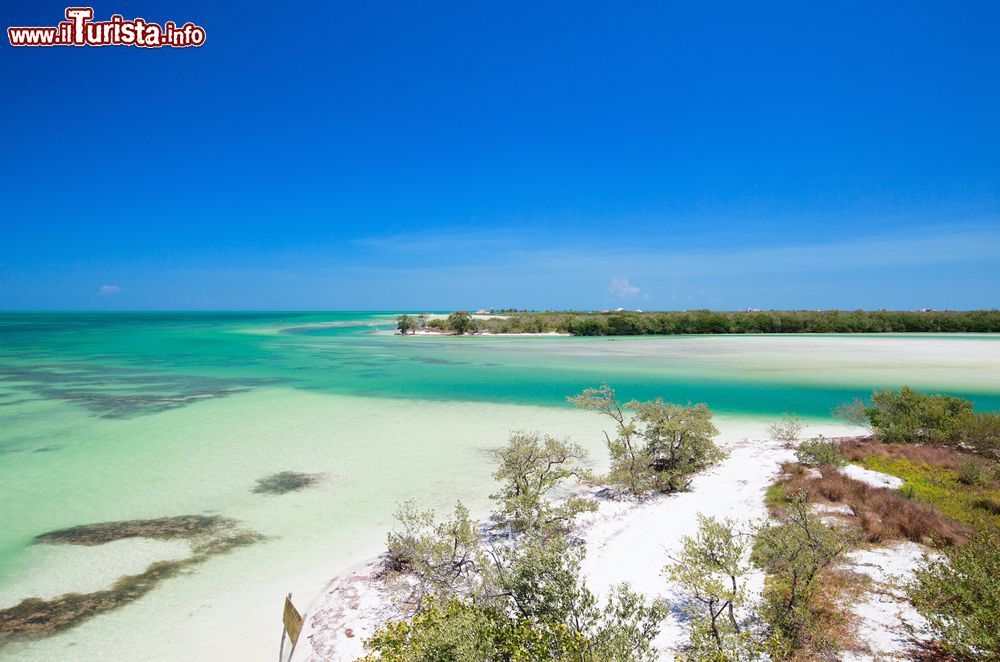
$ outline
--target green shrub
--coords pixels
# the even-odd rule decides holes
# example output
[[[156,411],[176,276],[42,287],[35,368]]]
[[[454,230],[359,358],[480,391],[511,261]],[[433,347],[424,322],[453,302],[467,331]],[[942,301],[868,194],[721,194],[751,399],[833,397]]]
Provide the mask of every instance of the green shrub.
[[[401,335],[414,334],[419,327],[417,320],[406,314],[404,314],[397,317],[395,325],[397,330],[399,331]]]
[[[617,401],[614,389],[605,384],[598,388],[587,388],[579,395],[567,399],[582,409],[595,411],[614,420],[617,428],[617,436],[607,438],[611,466],[607,479],[609,483],[637,496],[655,492],[672,492],[687,489],[695,474],[721,460],[726,455],[712,440],[718,432],[712,421],[712,413],[705,404],[683,406],[665,402],[661,399],[640,402],[636,400],[623,404]],[[634,414],[630,419],[626,414],[630,409]]]
[[[796,414],[782,414],[782,419],[768,427],[768,435],[774,440],[783,442],[786,444],[791,444],[798,441],[804,427],[801,421]]]
[[[971,402],[961,398],[921,393],[903,385],[898,392],[889,390],[879,391],[872,394],[872,405],[865,410],[874,431],[881,441],[887,443],[957,443],[968,434],[967,430],[974,415]]]
[[[903,385],[898,391],[888,390],[873,392],[870,405],[859,399],[840,405],[834,409],[834,416],[867,428],[884,443],[913,443],[959,445],[972,448],[988,457],[1000,461],[1000,412],[975,412],[971,401],[958,397],[924,394]]]
[[[992,499],[987,497],[983,497],[974,501],[973,504],[974,507],[987,512],[993,515],[1000,515],[1000,500]]]
[[[459,661],[506,662],[516,660],[586,660],[651,662],[658,657],[652,643],[668,610],[663,601],[649,602],[623,584],[613,588],[602,607],[586,586],[579,571],[583,550],[558,536],[550,539],[531,538],[516,547],[500,546],[491,549],[489,563],[483,568],[482,585],[471,593],[454,593],[426,601],[410,620],[388,624],[365,643],[373,653],[364,662],[442,662]]]
[[[591,473],[583,465],[586,460],[586,452],[581,446],[536,433],[515,432],[510,435],[507,445],[493,453],[498,466],[492,477],[501,483],[501,489],[490,497],[500,505],[499,514],[518,532],[552,529],[567,530],[578,513],[596,510],[596,501],[578,496],[572,496],[555,506],[547,497],[551,491],[570,479],[588,479]]]
[[[960,436],[961,443],[974,448],[989,457],[1000,460],[1000,412],[982,412],[970,417],[963,421]],[[1000,463],[997,470],[1000,471]]]
[[[451,517],[439,521],[433,511],[419,511],[412,500],[400,505],[396,514],[397,526],[387,536],[387,550],[383,558],[385,571],[407,572],[413,579],[408,602],[417,609],[429,598],[443,599],[475,583],[478,569],[484,562],[481,551],[477,523],[470,519],[467,508],[458,501]]]
[[[821,573],[834,564],[855,544],[856,539],[843,529],[826,525],[817,516],[810,514],[804,495],[795,495],[777,523],[765,525],[758,532],[753,547],[752,560],[768,574],[760,613],[772,632],[772,645],[778,657],[791,656],[808,645],[813,653],[828,652],[823,649],[836,649],[835,641],[823,641],[822,628],[818,623],[823,609],[818,593]]]
[[[810,466],[820,466],[827,465],[837,467],[845,466],[846,462],[840,451],[839,444],[835,441],[826,439],[821,435],[817,437],[801,442],[796,451],[796,458],[800,463]]]
[[[707,660],[730,660],[755,659],[764,648],[764,641],[754,619],[746,616],[757,607],[748,585],[750,566],[748,558],[753,535],[739,530],[735,521],[728,518],[720,520],[698,514],[699,529],[695,535],[682,537],[680,553],[664,569],[664,574],[684,589],[687,598],[681,607],[687,617],[685,624],[689,634],[688,659]]]
[[[1000,660],[1000,627],[996,626],[1000,610],[1000,534],[995,530],[986,530],[975,535],[967,544],[950,549],[946,559],[927,560],[916,572],[916,580],[910,588],[910,596],[917,609],[924,615],[936,637],[948,651],[964,659],[989,660]]]
[[[967,485],[981,487],[987,485],[990,479],[990,471],[988,467],[980,461],[971,457],[966,457],[961,460],[956,468],[957,477],[959,481]]]
[[[467,332],[474,332],[476,329],[476,320],[466,311],[456,311],[449,315],[445,323],[448,329],[452,331],[456,334],[461,335]]]

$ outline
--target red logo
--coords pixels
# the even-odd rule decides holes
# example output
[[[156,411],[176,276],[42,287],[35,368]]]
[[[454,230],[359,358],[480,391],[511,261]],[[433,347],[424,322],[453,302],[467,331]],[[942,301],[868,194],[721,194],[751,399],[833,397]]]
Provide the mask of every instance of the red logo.
[[[126,20],[119,14],[113,14],[108,21],[93,21],[94,11],[92,7],[70,7],[65,10],[65,20],[54,27],[7,27],[10,45],[18,47],[85,46],[133,46],[145,48],[171,47],[175,48],[200,47],[205,43],[206,29],[189,22],[179,26],[173,21],[167,21],[164,25],[148,22],[141,18]]]

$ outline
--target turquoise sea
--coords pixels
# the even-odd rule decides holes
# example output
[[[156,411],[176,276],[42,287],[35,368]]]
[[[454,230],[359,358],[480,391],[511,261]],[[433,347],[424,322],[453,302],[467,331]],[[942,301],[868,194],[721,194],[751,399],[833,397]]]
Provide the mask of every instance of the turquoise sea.
[[[568,406],[564,398],[587,386],[608,382],[626,399],[659,397],[678,402],[706,402],[720,417],[724,431],[758,428],[784,411],[826,422],[834,405],[885,387],[910,386],[969,397],[982,409],[1000,409],[1000,338],[993,336],[698,336],[623,338],[515,337],[400,337],[391,335],[393,313],[341,312],[329,313],[0,313],[0,611],[28,598],[102,590],[120,576],[140,573],[152,562],[190,555],[186,542],[133,539],[89,547],[35,543],[32,538],[47,531],[88,523],[183,515],[221,514],[266,537],[159,582],[151,592],[55,635],[0,643],[0,658],[15,660],[274,659],[280,634],[280,600],[290,590],[306,604],[334,574],[378,552],[396,502],[412,497],[429,506],[446,507],[458,497],[483,510],[491,482],[486,452],[514,429],[542,430],[574,438],[592,449],[595,464],[603,462],[599,421]],[[272,496],[253,492],[257,479],[283,470],[322,474],[319,483],[298,492]]]

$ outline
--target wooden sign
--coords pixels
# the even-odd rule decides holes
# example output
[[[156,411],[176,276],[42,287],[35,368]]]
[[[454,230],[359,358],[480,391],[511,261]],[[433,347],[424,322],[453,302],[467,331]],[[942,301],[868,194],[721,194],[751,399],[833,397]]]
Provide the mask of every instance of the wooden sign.
[[[291,593],[286,598],[284,606],[283,619],[284,628],[287,633],[293,647],[295,646],[303,625],[303,618],[291,601]]]

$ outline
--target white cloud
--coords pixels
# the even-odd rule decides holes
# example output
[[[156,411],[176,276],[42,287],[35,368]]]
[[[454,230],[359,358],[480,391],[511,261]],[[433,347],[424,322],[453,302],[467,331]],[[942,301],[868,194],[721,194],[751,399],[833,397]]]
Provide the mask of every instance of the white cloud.
[[[119,293],[124,289],[119,286],[114,284],[105,284],[100,287],[100,293],[106,296],[115,295]]]
[[[607,289],[609,293],[618,298],[626,298],[634,296],[640,292],[640,288],[631,284],[627,278],[612,278],[608,285]]]

